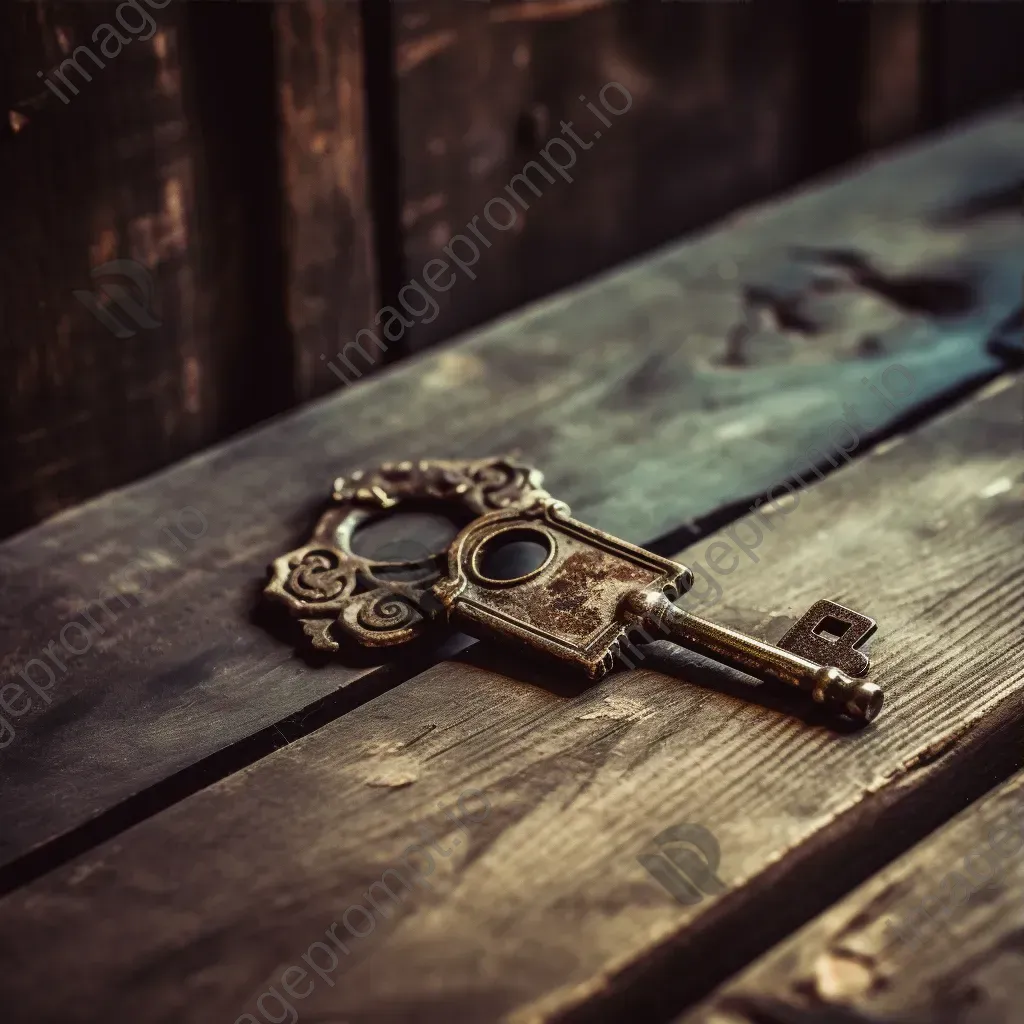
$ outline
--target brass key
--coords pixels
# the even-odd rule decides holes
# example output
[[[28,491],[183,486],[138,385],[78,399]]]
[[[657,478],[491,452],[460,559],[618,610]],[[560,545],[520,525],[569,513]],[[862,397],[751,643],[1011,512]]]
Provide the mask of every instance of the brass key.
[[[441,608],[435,611],[456,628],[471,635],[514,639],[580,667],[593,679],[602,678],[636,634],[653,640],[647,630],[656,630],[672,641],[731,665],[758,678],[776,680],[809,692],[813,700],[839,713],[868,723],[880,710],[884,695],[876,684],[857,680],[868,671],[869,659],[858,647],[877,629],[874,620],[828,600],[818,601],[775,646],[687,612],[671,602],[694,581],[688,567],[623,541],[571,518],[567,505],[542,494],[532,505],[487,513],[462,529],[448,550],[448,575],[431,588]],[[536,564],[523,574],[507,578],[500,570],[501,550],[524,542],[538,552]]]

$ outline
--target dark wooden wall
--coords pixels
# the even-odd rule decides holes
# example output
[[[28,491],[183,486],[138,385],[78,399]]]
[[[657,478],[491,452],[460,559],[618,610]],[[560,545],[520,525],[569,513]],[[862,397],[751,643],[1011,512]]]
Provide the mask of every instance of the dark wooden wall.
[[[309,398],[341,385],[325,363],[437,255],[570,120],[590,145],[564,179],[547,184],[505,233],[491,230],[477,266],[438,299],[437,315],[404,331],[361,375],[861,154],[1006,98],[1024,85],[1024,4],[867,4],[780,0],[776,3],[664,3],[659,0],[367,0],[173,1],[148,12],[155,26],[121,32],[129,42],[99,70],[65,103],[44,86],[44,79],[104,24],[116,24],[117,2],[26,0],[0,10],[0,222],[3,232],[0,321],[5,396],[0,410],[0,534],[8,534],[104,490],[124,484]],[[132,317],[108,299],[124,275],[98,280],[91,273],[112,260],[133,260],[153,285],[150,316]],[[586,107],[610,80],[627,86],[633,105],[604,128]],[[74,295],[104,288],[106,325]]]

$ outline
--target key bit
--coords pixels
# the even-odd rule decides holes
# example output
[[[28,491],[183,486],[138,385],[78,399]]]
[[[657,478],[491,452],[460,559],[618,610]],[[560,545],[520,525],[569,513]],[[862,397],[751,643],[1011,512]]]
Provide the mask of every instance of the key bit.
[[[775,646],[683,610],[671,602],[694,581],[688,567],[628,543],[571,518],[567,506],[545,495],[529,506],[488,513],[462,529],[448,550],[448,575],[432,587],[442,615],[452,626],[471,635],[512,639],[573,664],[595,679],[603,677],[635,635],[653,641],[648,630],[762,679],[776,680],[808,692],[814,701],[857,720],[870,722],[880,710],[884,694],[876,684],[858,680],[869,669],[868,657],[858,648],[876,629],[874,620],[830,601],[818,601]],[[508,545],[525,542],[535,545],[540,556],[528,572],[502,579],[490,567],[493,553]]]

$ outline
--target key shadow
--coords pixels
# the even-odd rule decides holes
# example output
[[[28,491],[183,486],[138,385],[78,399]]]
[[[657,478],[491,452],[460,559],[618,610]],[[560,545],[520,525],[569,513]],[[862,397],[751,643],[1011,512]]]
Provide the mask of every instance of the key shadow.
[[[659,672],[684,684],[693,684],[734,698],[746,704],[754,704],[799,720],[808,725],[826,728],[839,734],[858,734],[868,723],[842,716],[815,703],[807,693],[779,682],[763,681],[697,653],[677,647],[665,641],[657,641],[644,647],[645,660],[636,668]]]
[[[664,640],[639,646],[630,654],[636,668],[618,667],[600,682],[592,682],[568,664],[555,663],[538,653],[496,640],[478,641],[449,660],[505,675],[524,684],[536,686],[556,696],[570,699],[579,697],[592,688],[626,678],[629,673],[647,670],[664,674],[680,685],[693,685],[797,719],[807,725],[824,728],[839,735],[858,734],[867,724],[827,711],[814,703],[807,694],[780,683],[763,682],[699,654],[675,647]]]
[[[569,665],[554,660],[530,649],[511,643],[488,639],[477,641],[450,660],[510,677],[516,681],[542,689],[555,696],[566,698],[576,698],[598,684],[592,681]]]

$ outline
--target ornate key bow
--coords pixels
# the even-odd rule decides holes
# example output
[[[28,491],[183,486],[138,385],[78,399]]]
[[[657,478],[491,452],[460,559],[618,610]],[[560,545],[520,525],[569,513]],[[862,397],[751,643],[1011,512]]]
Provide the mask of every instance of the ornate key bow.
[[[491,511],[529,503],[547,493],[541,489],[542,473],[510,456],[461,461],[441,460],[387,463],[370,472],[358,471],[335,481],[330,507],[322,514],[308,543],[274,560],[265,595],[297,618],[316,649],[337,652],[339,632],[366,646],[387,646],[405,643],[421,635],[426,625],[421,598],[445,568],[446,556],[384,559],[354,553],[352,543],[355,531],[379,514],[433,505],[466,521]]]

